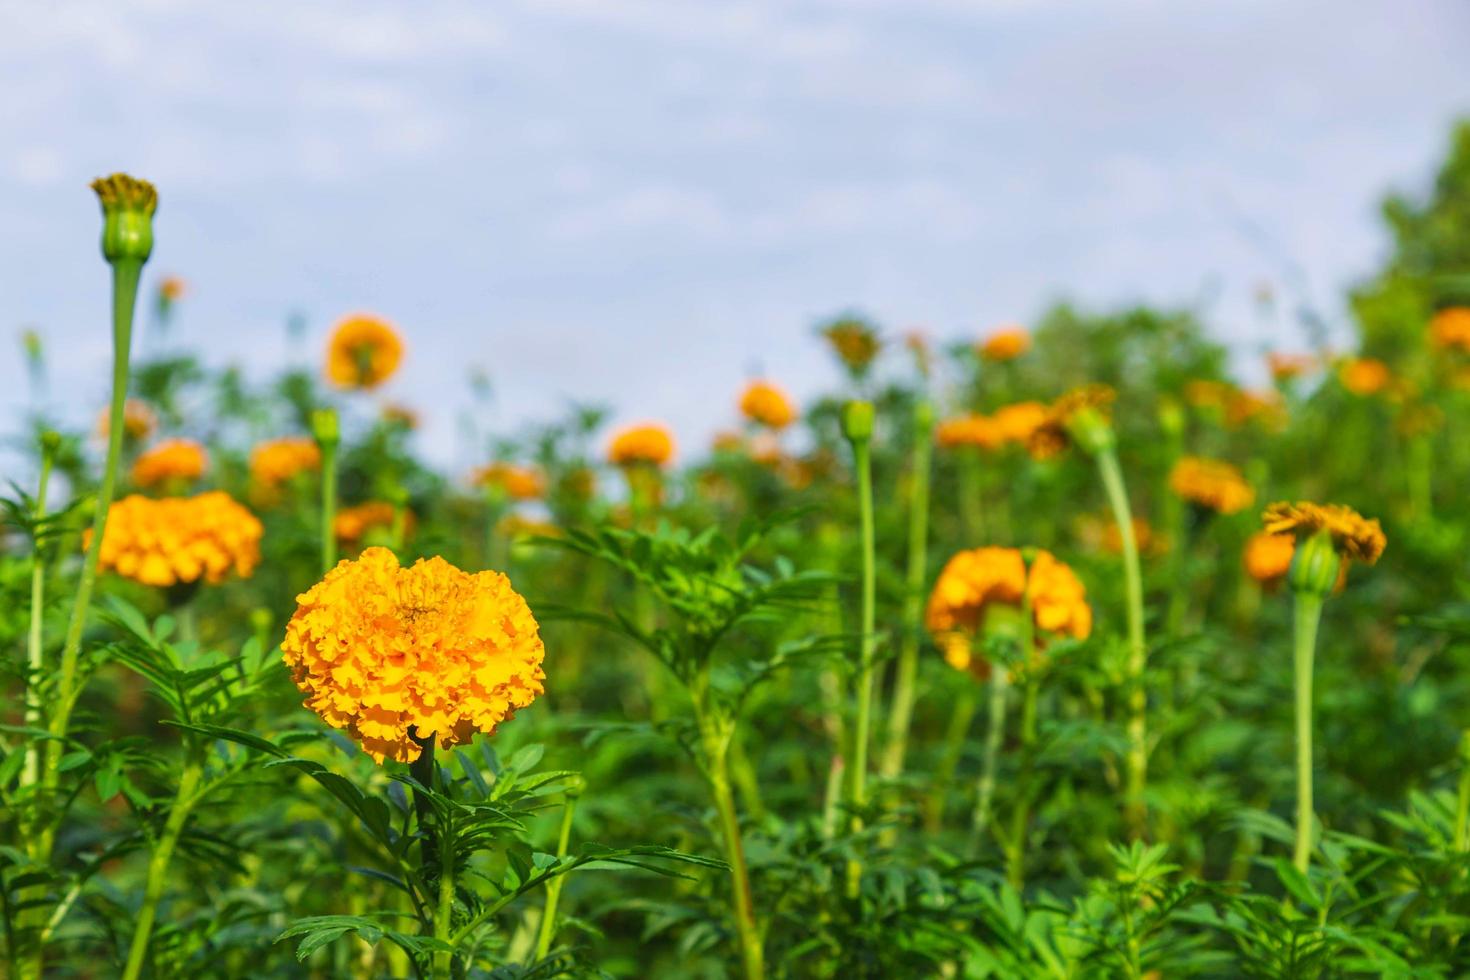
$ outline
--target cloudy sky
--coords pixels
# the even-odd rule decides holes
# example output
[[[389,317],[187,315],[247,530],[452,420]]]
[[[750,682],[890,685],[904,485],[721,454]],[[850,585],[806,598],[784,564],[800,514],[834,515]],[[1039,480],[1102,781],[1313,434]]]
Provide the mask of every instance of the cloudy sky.
[[[1459,0],[1246,0],[1181,4],[1170,0],[528,0],[453,2],[186,3],[106,0],[39,5],[0,0],[0,310],[12,332],[35,325],[49,343],[53,393],[94,410],[105,399],[107,279],[95,247],[99,215],[86,181],[119,168],[156,181],[162,198],[151,274],[179,273],[192,285],[177,331],[216,362],[240,360],[260,372],[289,359],[283,321],[300,311],[314,357],[335,317],[363,308],[399,323],[411,348],[391,394],[424,412],[423,446],[443,462],[464,462],[454,431],[472,367],[484,368],[497,388],[494,425],[508,431],[573,399],[610,401],[623,419],[663,417],[693,446],[730,418],[740,381],[759,369],[805,396],[836,377],[811,327],[830,313],[863,309],[891,331],[922,324],[941,337],[977,336],[1002,321],[1025,321],[1062,295],[1099,307],[1139,300],[1197,305],[1223,337],[1247,353],[1267,340],[1248,298],[1257,284],[1296,275],[1313,302],[1340,316],[1336,295],[1383,253],[1375,203],[1386,189],[1424,187],[1456,114],[1470,112],[1470,6]],[[0,416],[23,402],[22,365],[15,345],[0,360]]]

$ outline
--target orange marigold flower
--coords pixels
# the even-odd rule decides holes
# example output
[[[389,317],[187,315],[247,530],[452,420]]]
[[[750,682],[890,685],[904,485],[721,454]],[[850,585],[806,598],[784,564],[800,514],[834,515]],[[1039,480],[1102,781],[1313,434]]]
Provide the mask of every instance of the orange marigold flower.
[[[1301,376],[1314,368],[1316,364],[1316,357],[1308,353],[1289,353],[1272,351],[1266,355],[1268,369],[1274,381],[1286,381]]]
[[[1470,352],[1470,307],[1460,306],[1452,306],[1439,310],[1431,319],[1430,334],[1433,344],[1442,349],[1458,348],[1464,351]]]
[[[741,413],[749,420],[776,430],[789,426],[797,417],[797,410],[781,389],[767,382],[756,381],[749,384],[742,395],[739,405]]]
[[[124,404],[123,427],[125,439],[135,441],[146,439],[156,428],[157,421],[155,413],[146,403],[135,399],[127,399]],[[105,439],[110,433],[110,409],[103,409],[99,416],[97,429],[98,435]]]
[[[935,436],[937,445],[948,449],[966,447],[989,450],[997,448],[1002,442],[1001,432],[992,419],[981,414],[972,413],[941,420],[936,427]]]
[[[158,288],[159,297],[163,302],[171,304],[182,298],[188,291],[186,281],[179,276],[167,276],[160,281]]]
[[[350,544],[360,541],[367,532],[375,528],[391,528],[395,517],[395,508],[393,504],[383,501],[370,501],[339,511],[334,521],[334,533],[338,540]],[[413,512],[405,509],[405,533],[411,531],[415,523]]]
[[[329,342],[326,372],[329,380],[340,387],[363,389],[378,387],[396,372],[403,354],[403,344],[398,334],[387,321],[368,314],[354,314],[343,319],[335,327]]]
[[[1024,328],[1017,326],[1009,326],[997,331],[977,345],[977,351],[981,357],[987,360],[998,362],[1010,361],[1026,353],[1031,348],[1031,336]]]
[[[987,614],[999,605],[1020,610],[1024,592],[1029,594],[1035,628],[1042,633],[1085,638],[1091,633],[1092,615],[1083,584],[1069,567],[1044,550],[1037,551],[1028,571],[1019,548],[986,547],[958,552],[943,568],[926,606],[925,625],[943,651],[947,662],[957,669],[970,670],[982,678],[989,675],[989,662],[973,656],[973,640],[984,631]]]
[[[202,476],[208,464],[208,455],[200,443],[184,439],[172,439],[161,442],[138,457],[131,470],[132,482],[143,487],[152,487],[169,481],[193,481]]]
[[[474,483],[479,486],[500,491],[513,500],[533,500],[542,497],[545,491],[545,480],[541,472],[534,467],[518,465],[502,461],[493,463],[477,470],[473,476]]]
[[[1353,393],[1360,396],[1369,396],[1380,392],[1388,386],[1392,379],[1391,371],[1385,362],[1372,358],[1349,358],[1339,366],[1338,376],[1343,386]]]
[[[293,436],[270,440],[260,443],[252,449],[249,459],[249,467],[252,481],[262,489],[273,490],[302,473],[317,470],[321,463],[321,454],[317,443],[310,437]]]
[[[1184,387],[1184,397],[1189,404],[1197,408],[1224,410],[1235,392],[1234,386],[1222,381],[1207,379],[1196,379],[1187,382]]]
[[[1286,413],[1280,397],[1274,390],[1261,393],[1238,390],[1232,393],[1225,407],[1227,425],[1232,428],[1237,428],[1251,421],[1258,421],[1263,425],[1273,429],[1283,428],[1286,421]]]
[[[1249,506],[1254,500],[1254,491],[1245,480],[1237,467],[1224,461],[1186,455],[1177,461],[1170,474],[1170,485],[1174,492],[1184,499],[1224,514],[1233,514]]]
[[[202,580],[219,584],[232,571],[240,577],[250,577],[260,560],[259,544],[264,530],[259,520],[225,492],[215,491],[191,497],[149,498],[133,494],[111,505],[99,553],[99,567],[150,586],[165,587]],[[90,541],[90,529],[83,536],[84,548]]]
[[[662,467],[672,458],[675,448],[673,437],[666,427],[655,423],[627,427],[614,436],[608,451],[609,461],[620,466],[643,464]]]
[[[281,649],[297,686],[307,695],[305,705],[332,727],[348,731],[376,761],[412,762],[421,754],[419,741],[434,738],[441,749],[469,742],[477,731],[489,734],[544,691],[544,649],[534,615],[503,573],[491,571],[467,574],[437,556],[404,569],[389,549],[369,548],[356,560],[344,560],[297,600],[299,606],[289,623]]]
[[[1073,441],[1070,426],[1074,418],[1085,411],[1093,411],[1107,420],[1116,394],[1110,386],[1099,384],[1090,384],[1068,391],[1049,406],[1045,416],[1028,437],[1027,448],[1035,459],[1046,459],[1059,454],[1069,447]]]
[[[1378,519],[1366,519],[1346,505],[1330,504],[1321,505],[1310,502],[1274,502],[1265,511],[1262,518],[1265,530],[1274,534],[1308,535],[1324,529],[1331,534],[1335,548],[1343,558],[1359,560],[1371,565],[1377,561],[1386,547],[1386,539]]]
[[[865,374],[881,348],[881,342],[875,330],[866,321],[855,318],[842,318],[823,328],[821,332],[844,365],[855,375]]]
[[[1045,404],[1034,401],[1026,401],[1003,406],[994,413],[992,420],[1001,439],[1006,442],[1025,445],[1037,429],[1045,422],[1048,415],[1048,408]]]
[[[1261,531],[1254,534],[1247,540],[1243,554],[1243,563],[1248,576],[1265,585],[1275,585],[1282,581],[1289,570],[1295,551],[1295,538],[1292,534]]]
[[[1136,547],[1141,554],[1155,554],[1167,552],[1167,542],[1155,532],[1150,523],[1145,518],[1134,516],[1131,520]],[[1115,520],[1108,518],[1102,524],[1101,545],[1104,550],[1113,555],[1121,555],[1123,550],[1122,535]]]

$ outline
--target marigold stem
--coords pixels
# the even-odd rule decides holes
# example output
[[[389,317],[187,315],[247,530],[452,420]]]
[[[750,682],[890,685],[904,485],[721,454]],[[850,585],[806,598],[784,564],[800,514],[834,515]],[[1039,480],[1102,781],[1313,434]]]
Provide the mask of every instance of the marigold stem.
[[[1293,861],[1297,869],[1305,873],[1308,869],[1311,855],[1314,817],[1313,800],[1313,728],[1312,709],[1314,653],[1323,600],[1322,596],[1300,589],[1295,595],[1294,622],[1294,657],[1297,807]]]
[[[40,527],[46,515],[46,502],[50,475],[53,467],[54,455],[48,446],[43,446],[37,495],[31,517],[35,524],[37,536],[33,548],[30,600],[30,619],[27,644],[27,674],[25,680],[25,723],[28,728],[39,728],[42,723],[42,707],[39,697],[39,686],[44,667],[43,642],[44,594],[46,565],[42,545],[39,539]],[[22,789],[34,786],[39,778],[40,754],[37,741],[33,737],[27,741],[24,765],[20,784]]]
[[[1000,747],[1003,743],[1009,686],[1009,674],[1004,668],[998,668],[992,672],[989,684],[987,728],[983,752],[981,773],[977,788],[976,804],[972,821],[972,835],[978,848],[990,821]]]
[[[556,929],[556,920],[559,898],[564,880],[563,874],[549,880],[546,886],[547,892],[544,909],[539,926],[536,956],[538,960],[544,960],[550,952]],[[559,860],[565,858],[568,851],[577,798],[569,794],[564,801],[556,855]]]
[[[321,561],[323,574],[332,570],[337,565],[338,555],[335,526],[338,504],[338,445],[336,441],[321,440],[319,444],[321,453]]]
[[[166,882],[168,868],[181,833],[199,796],[197,792],[203,773],[203,764],[198,750],[191,747],[180,777],[180,783],[162,833],[152,853],[148,867],[143,901],[136,923],[122,980],[136,980],[142,971],[157,910]]]
[[[1463,852],[1470,851],[1470,728],[1466,728],[1462,734],[1461,745],[1461,770],[1458,791],[1457,811],[1454,835],[1454,847],[1456,851]]]
[[[861,813],[867,802],[866,780],[870,735],[874,669],[876,580],[875,559],[875,542],[870,445],[865,439],[852,442],[857,476],[861,542],[861,632],[857,681],[857,709],[850,783],[850,804],[854,811],[851,828],[856,832],[864,827]],[[847,893],[849,898],[856,898],[860,890],[862,862],[854,857],[847,866]]]

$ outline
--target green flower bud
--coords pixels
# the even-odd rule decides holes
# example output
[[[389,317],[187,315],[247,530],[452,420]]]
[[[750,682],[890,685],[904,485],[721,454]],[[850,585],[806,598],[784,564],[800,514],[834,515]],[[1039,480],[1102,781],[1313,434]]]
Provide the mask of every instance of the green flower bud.
[[[1288,581],[1295,592],[1324,597],[1331,593],[1337,583],[1341,566],[1341,560],[1330,532],[1323,528],[1298,544],[1288,576]]]
[[[850,443],[865,443],[871,440],[874,428],[875,410],[871,401],[848,401],[844,406],[841,419],[843,435]]]
[[[575,799],[581,796],[585,791],[587,787],[587,782],[585,778],[579,774],[573,774],[566,779],[565,796],[571,799]]]
[[[109,263],[132,261],[142,264],[149,258],[153,244],[152,219],[157,207],[157,192],[151,183],[119,173],[94,180],[91,185],[102,205],[104,224],[101,242],[103,255]]]
[[[340,441],[340,430],[337,412],[333,408],[313,410],[311,417],[311,423],[313,435],[317,442],[323,447],[335,447]]]
[[[46,430],[41,434],[40,441],[41,450],[44,456],[54,459],[62,444],[62,438],[60,434],[53,430]]]
[[[915,403],[913,419],[918,432],[927,433],[932,429],[935,423],[935,413],[933,405],[925,399]]]
[[[274,616],[270,609],[263,607],[257,607],[251,610],[249,617],[253,632],[259,635],[269,634],[274,622]]]
[[[1171,398],[1162,398],[1158,407],[1158,418],[1161,427],[1166,434],[1172,437],[1178,437],[1183,433],[1186,420],[1185,412],[1179,402]]]
[[[1093,455],[1112,449],[1116,444],[1116,437],[1110,422],[1093,407],[1083,407],[1074,413],[1067,422],[1067,428],[1073,439],[1083,450]]]

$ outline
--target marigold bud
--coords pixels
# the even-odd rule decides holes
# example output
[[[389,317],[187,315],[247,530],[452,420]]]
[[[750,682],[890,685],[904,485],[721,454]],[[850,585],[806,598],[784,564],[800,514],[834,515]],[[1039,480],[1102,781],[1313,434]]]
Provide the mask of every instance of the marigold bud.
[[[126,261],[146,262],[150,255],[153,243],[152,219],[157,207],[157,193],[152,183],[117,172],[109,177],[95,179],[90,186],[98,195],[104,214],[104,224],[101,242],[103,255],[110,264]]]
[[[1330,531],[1324,528],[1315,532],[1298,546],[1289,572],[1288,581],[1295,592],[1325,597],[1332,591],[1338,580],[1341,561]]]
[[[319,409],[312,412],[311,423],[314,438],[324,447],[337,445],[340,441],[340,427],[337,412],[333,409]]]
[[[1068,421],[1067,426],[1073,439],[1085,451],[1093,455],[1109,450],[1116,445],[1116,436],[1110,423],[1105,416],[1091,406],[1080,408]]]
[[[850,443],[865,443],[871,440],[874,427],[875,411],[872,402],[854,400],[848,402],[844,405],[841,418],[843,435]]]

